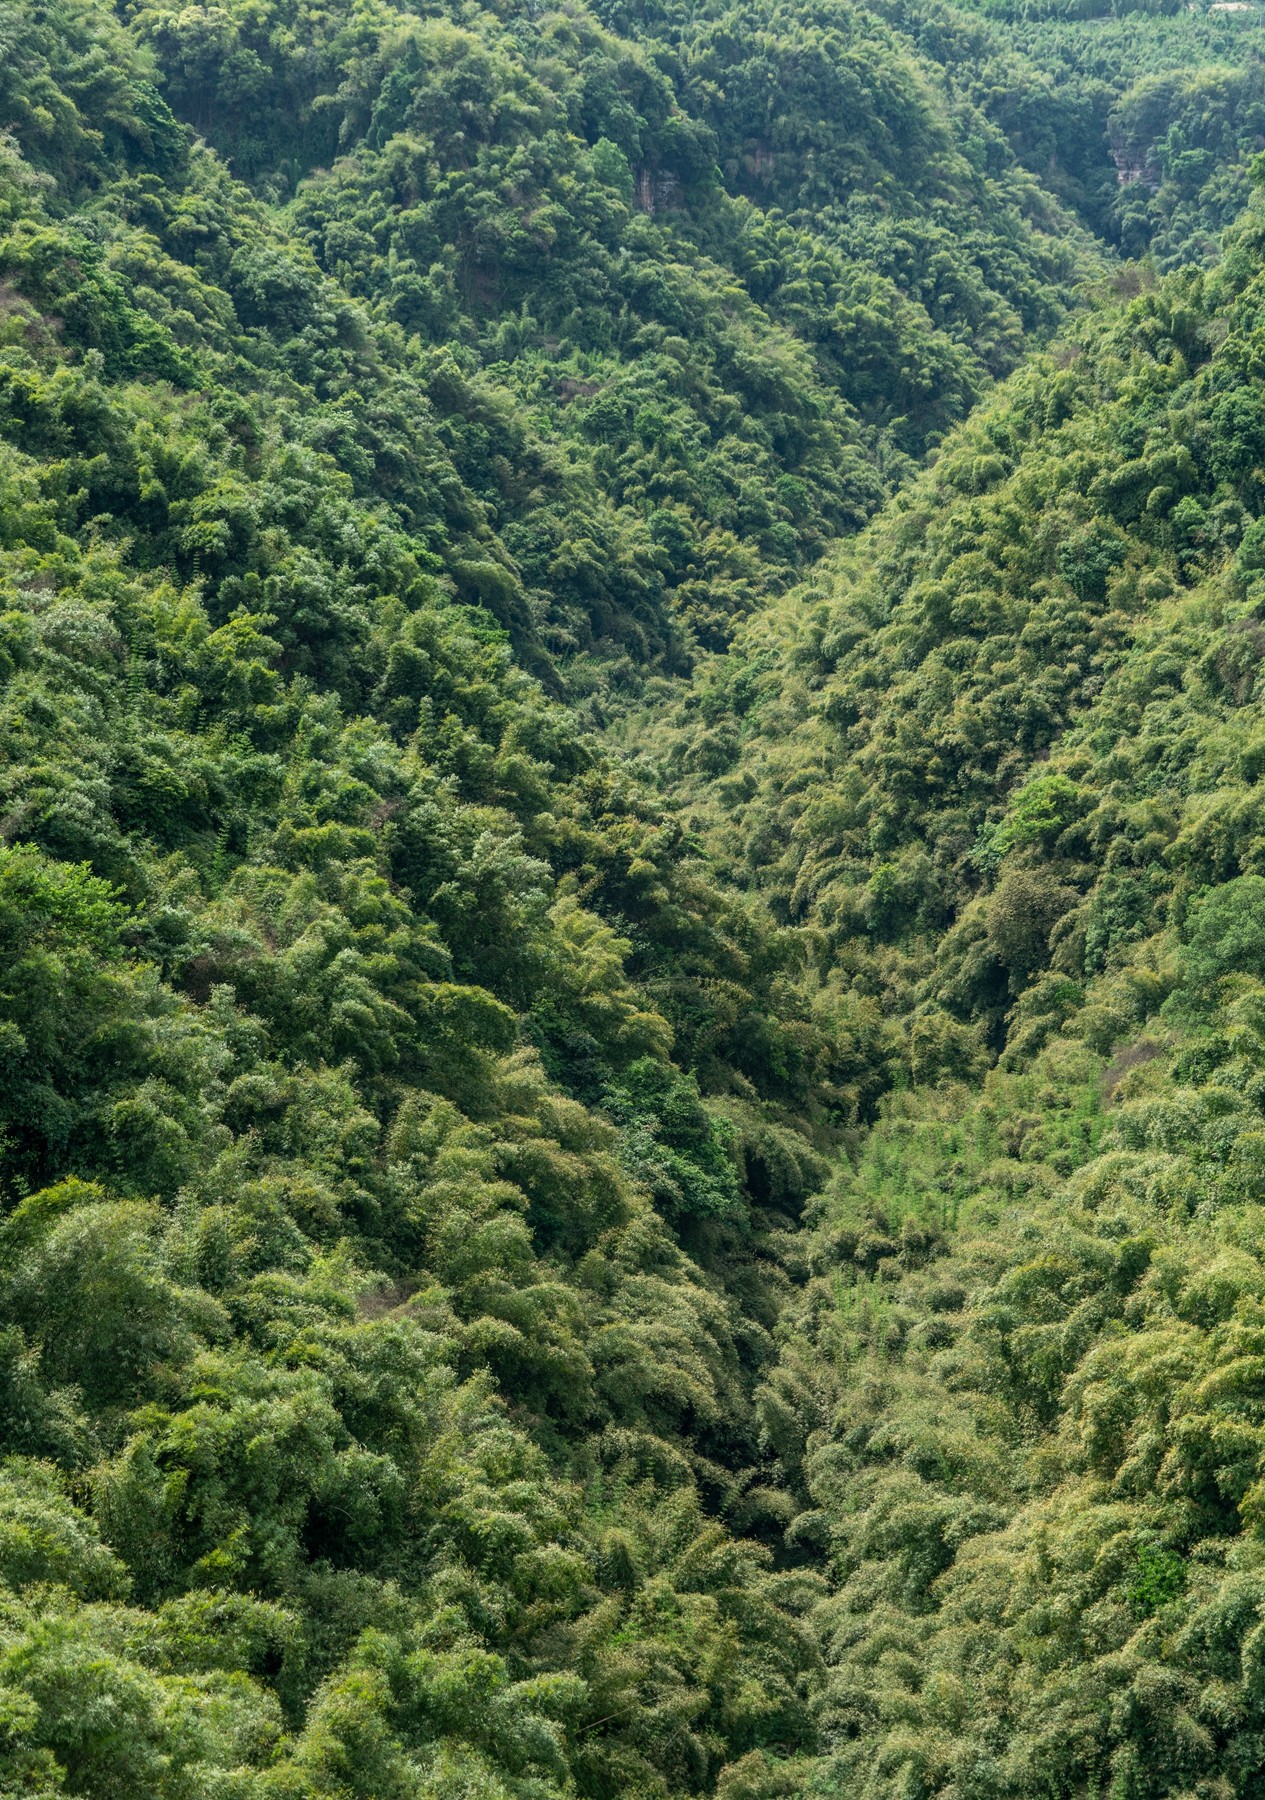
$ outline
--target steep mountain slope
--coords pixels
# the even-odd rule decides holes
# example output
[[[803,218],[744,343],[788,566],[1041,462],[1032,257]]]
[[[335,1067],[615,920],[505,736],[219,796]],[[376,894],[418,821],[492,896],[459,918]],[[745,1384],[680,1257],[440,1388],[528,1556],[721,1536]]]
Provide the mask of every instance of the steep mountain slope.
[[[1026,333],[1056,324],[1093,252],[974,110],[948,103],[937,71],[870,14],[837,0],[811,20],[734,15],[708,48],[658,40],[644,14],[606,26],[580,8],[539,18],[532,7],[491,14],[231,7],[214,12],[146,6],[133,15],[167,99],[267,196],[297,191],[286,224],[344,290],[366,303],[378,339],[430,401],[460,474],[499,523],[506,594],[478,594],[513,624],[511,608],[531,615],[550,650],[627,650],[626,681],[649,658],[724,643],[734,618],[873,511],[887,489],[1019,354]],[[255,284],[256,320],[283,334],[301,325],[302,299]],[[532,461],[571,489],[547,505]],[[784,145],[777,111],[798,136]]]
[[[854,1794],[1253,1793],[1262,1764],[1259,1324],[1265,1284],[1260,1181],[1262,940],[1260,623],[1265,444],[1259,377],[1265,204],[1255,203],[1214,275],[1172,278],[1125,305],[1103,306],[1057,357],[1037,362],[969,425],[808,603],[752,624],[682,719],[674,761],[693,792],[689,821],[742,883],[764,884],[776,915],[800,922],[823,989],[872,994],[894,1094],[855,1164],[831,1181],[800,1249],[807,1284],[782,1316],[783,1359],[760,1399],[766,1427],[803,1505],[789,1536],[829,1557],[837,1587],[816,1618],[831,1671],[821,1716],[828,1747],[808,1790]],[[709,760],[729,766],[700,787]]]
[[[943,70],[948,87],[1000,129],[1015,157],[1099,235],[1129,257],[1150,256],[1162,270],[1216,258],[1221,234],[1248,202],[1251,158],[1264,148],[1265,12],[1251,4],[1176,7],[1162,14],[1126,5],[1084,19],[1078,6],[1037,6],[1030,0],[979,5],[986,18],[927,0],[882,0],[881,12]]]
[[[1261,221],[1251,214],[1215,275],[1121,274],[1031,170],[964,73],[979,22],[942,12],[898,21],[852,5],[666,8],[127,7],[61,0],[0,19],[0,1794],[168,1800],[764,1800],[810,1792],[1250,1792],[1255,1777],[1254,1388],[1258,733],[1253,727],[1265,417],[1258,394]],[[1226,126],[1237,157],[1253,127],[1247,82]]]
[[[773,1572],[768,1548],[788,1503],[763,1468],[751,1400],[784,1283],[765,1244],[822,1170],[783,1114],[811,1117],[848,1078],[848,1036],[775,996],[788,952],[776,932],[678,864],[678,832],[518,666],[492,609],[459,601],[511,591],[504,545],[384,338],[204,150],[190,148],[125,39],[98,13],[21,19],[5,67],[19,133],[5,160],[3,419],[3,1134],[0,1671],[5,1791],[113,1795],[690,1793],[758,1743],[809,1744],[817,1646],[799,1621],[812,1581]],[[567,493],[566,460],[528,480]]]

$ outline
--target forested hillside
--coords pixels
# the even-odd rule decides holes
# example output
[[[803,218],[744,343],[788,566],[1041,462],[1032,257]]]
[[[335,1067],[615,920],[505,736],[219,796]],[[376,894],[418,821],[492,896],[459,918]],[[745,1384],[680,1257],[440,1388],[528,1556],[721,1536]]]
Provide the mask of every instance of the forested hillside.
[[[815,0],[477,7],[13,0],[0,25],[0,1794],[36,1800],[776,1800],[780,1797],[1254,1796],[1265,1778],[1265,1484],[1260,1331],[1265,1315],[1265,724],[1254,689],[1265,641],[1265,198],[1251,198],[1265,131],[1257,16]]]
[[[688,800],[688,823],[738,885],[762,888],[775,918],[799,925],[821,992],[867,998],[890,1095],[858,1154],[832,1176],[792,1254],[805,1279],[780,1322],[781,1358],[756,1403],[801,1507],[787,1535],[826,1559],[833,1591],[815,1616],[829,1672],[819,1708],[824,1762],[804,1791],[856,1793],[1253,1793],[1265,1754],[1258,1668],[1263,1625],[1259,1330],[1265,1291],[1260,1180],[1265,893],[1260,822],[1264,415],[1260,384],[1265,207],[1234,229],[1217,272],[1149,283],[1129,305],[1102,303],[1053,355],[1033,361],[817,588],[753,625],[677,714],[670,764]]]

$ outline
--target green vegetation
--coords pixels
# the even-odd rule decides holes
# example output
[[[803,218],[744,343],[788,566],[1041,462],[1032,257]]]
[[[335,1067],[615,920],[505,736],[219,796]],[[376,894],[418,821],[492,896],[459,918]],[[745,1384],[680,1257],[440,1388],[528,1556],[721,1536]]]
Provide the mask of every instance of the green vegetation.
[[[1262,466],[1258,381],[1265,205],[1237,226],[1216,273],[1176,275],[1124,302],[1106,297],[1055,355],[1034,360],[808,594],[753,621],[678,707],[666,764],[715,862],[801,933],[819,992],[869,998],[890,1094],[859,1155],[829,1181],[794,1252],[805,1279],[781,1314],[781,1361],[756,1402],[800,1506],[787,1534],[831,1569],[831,1596],[814,1614],[829,1672],[818,1709],[822,1754],[802,1791],[864,1795],[1252,1793],[1261,1765],[1261,1705],[1255,1670],[1262,1554],[1257,1337],[1265,1288],[1260,1173],[1265,897],[1261,838]],[[700,781],[718,734],[717,716],[730,721],[723,766]]]
[[[1265,649],[1265,198],[1250,197],[1265,121],[1255,16],[821,0],[474,7],[13,3],[0,31],[0,1794],[33,1800],[723,1800],[1253,1796],[1265,1772],[1265,1442],[1260,1389],[1265,1287],[1265,729],[1256,677]]]
[[[1237,216],[1250,197],[1250,160],[1265,147],[1265,9],[1250,3],[1169,5],[1160,17],[1151,10],[1097,5],[980,4],[981,19],[931,0],[883,0],[882,11],[945,69],[951,91],[1000,130],[1019,161],[1094,231],[1129,257],[1149,256],[1164,270],[1215,259],[1221,233]]]

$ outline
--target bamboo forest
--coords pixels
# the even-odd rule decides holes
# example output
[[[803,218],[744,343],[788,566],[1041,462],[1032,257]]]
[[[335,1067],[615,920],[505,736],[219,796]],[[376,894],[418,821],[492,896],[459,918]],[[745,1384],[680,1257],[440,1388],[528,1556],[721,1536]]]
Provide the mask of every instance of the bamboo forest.
[[[0,0],[0,1797],[53,1800],[1265,1800],[1265,3],[1253,0]]]

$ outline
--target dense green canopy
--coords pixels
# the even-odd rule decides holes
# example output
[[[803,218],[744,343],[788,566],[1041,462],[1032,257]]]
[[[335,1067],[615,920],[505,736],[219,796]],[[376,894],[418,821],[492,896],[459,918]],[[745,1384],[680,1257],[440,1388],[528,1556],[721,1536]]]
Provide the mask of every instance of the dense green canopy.
[[[1258,16],[884,0],[522,5],[16,0],[0,12],[0,1795],[36,1800],[717,1800],[1253,1797],[1265,1778],[1265,786],[1265,400],[1265,200],[1251,197],[1265,123]]]

